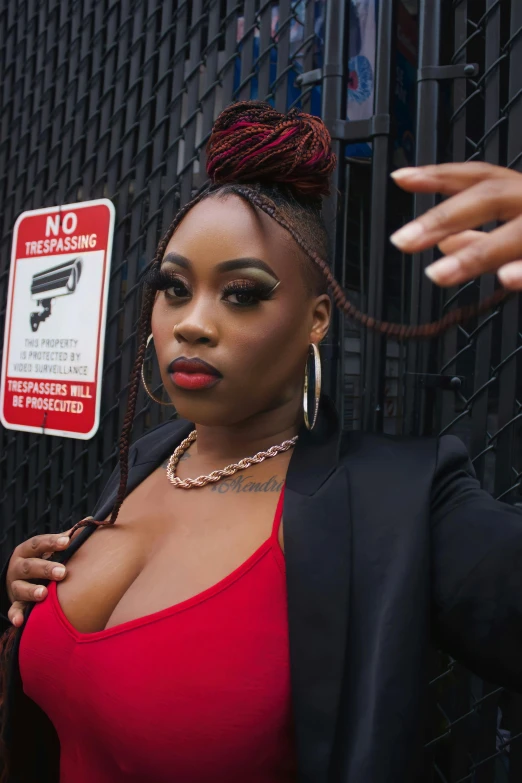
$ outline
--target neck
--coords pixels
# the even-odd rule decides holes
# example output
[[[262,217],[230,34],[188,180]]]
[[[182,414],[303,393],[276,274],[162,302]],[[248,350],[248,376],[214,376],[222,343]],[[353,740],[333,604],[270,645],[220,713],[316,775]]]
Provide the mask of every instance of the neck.
[[[273,409],[258,413],[236,424],[227,426],[212,426],[196,424],[197,434],[197,454],[211,457],[237,457],[241,458],[252,455],[291,438],[297,434],[302,418],[301,403],[300,399],[292,399]]]

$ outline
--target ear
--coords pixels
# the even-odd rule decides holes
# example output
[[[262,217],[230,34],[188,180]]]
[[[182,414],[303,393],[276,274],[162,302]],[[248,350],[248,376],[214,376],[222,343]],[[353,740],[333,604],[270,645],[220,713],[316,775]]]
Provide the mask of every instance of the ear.
[[[330,323],[332,307],[330,298],[327,294],[323,294],[315,298],[313,305],[312,316],[312,325],[309,338],[310,343],[319,344],[324,338],[328,331]]]

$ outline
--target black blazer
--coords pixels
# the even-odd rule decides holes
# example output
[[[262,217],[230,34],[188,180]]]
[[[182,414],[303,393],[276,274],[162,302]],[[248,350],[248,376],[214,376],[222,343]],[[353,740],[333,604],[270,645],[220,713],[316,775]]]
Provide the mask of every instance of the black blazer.
[[[289,464],[283,514],[288,597],[292,692],[300,783],[404,783],[417,780],[416,764],[421,747],[422,701],[427,678],[426,659],[430,641],[450,653],[483,678],[522,692],[522,515],[517,509],[494,500],[480,488],[463,444],[452,435],[436,439],[406,439],[355,432],[341,434],[332,405],[323,399],[318,426],[312,433],[303,428]],[[58,743],[50,721],[22,692],[15,648],[11,661],[5,739],[13,759],[13,782],[57,781]],[[190,423],[177,419],[150,431],[131,448],[129,492],[151,473],[193,428]],[[119,473],[115,470],[93,514],[98,519],[106,518],[114,499]],[[88,527],[72,545],[74,551],[93,530]]]

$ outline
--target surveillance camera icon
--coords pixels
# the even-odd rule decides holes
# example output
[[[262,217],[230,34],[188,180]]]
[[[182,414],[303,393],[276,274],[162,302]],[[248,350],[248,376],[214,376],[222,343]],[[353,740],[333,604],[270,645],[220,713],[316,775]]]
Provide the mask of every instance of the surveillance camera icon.
[[[51,314],[51,303],[53,298],[73,294],[76,290],[82,271],[82,260],[80,256],[62,264],[48,269],[33,276],[31,286],[31,299],[44,309],[30,313],[30,322],[32,331],[36,333],[41,322],[47,319]]]

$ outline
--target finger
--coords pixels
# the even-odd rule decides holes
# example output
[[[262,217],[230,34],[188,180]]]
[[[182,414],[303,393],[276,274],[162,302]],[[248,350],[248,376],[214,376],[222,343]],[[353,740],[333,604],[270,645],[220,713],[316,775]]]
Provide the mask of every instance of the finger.
[[[418,252],[439,243],[449,236],[494,221],[509,221],[519,216],[522,211],[522,176],[519,181],[492,180],[480,183],[446,200],[402,228],[389,238],[395,246],[405,252]]]
[[[522,291],[522,260],[518,260],[505,265],[500,268],[497,273],[499,279],[502,285],[507,289],[517,291]]]
[[[59,534],[59,538],[63,538],[67,537],[68,539],[68,543],[70,543],[70,534],[72,530],[72,528],[70,528],[70,529]],[[54,552],[50,551],[49,552],[45,552],[41,554],[41,558],[48,559],[52,557],[54,553]],[[61,551],[69,545],[62,544],[60,548]]]
[[[497,271],[500,267],[520,259],[522,248],[522,215],[518,218],[485,235],[482,241],[472,243],[453,254],[435,262],[426,268],[425,272],[432,281],[443,287],[450,286],[465,282],[487,272]],[[509,271],[503,274],[509,276]]]
[[[448,237],[439,242],[438,246],[442,253],[449,255],[475,242],[484,238],[484,231],[467,230]]]
[[[29,602],[34,603],[42,600],[47,596],[48,590],[44,585],[37,585],[21,580],[16,580],[11,583],[11,591],[15,599],[14,603],[18,601]]]
[[[26,580],[33,579],[47,579],[59,581],[65,577],[66,569],[64,565],[49,560],[34,558],[20,558],[14,563],[13,574],[18,578],[22,578]]]
[[[23,623],[26,604],[22,602],[14,602],[11,606],[8,611],[8,618],[12,624],[16,627],[20,627]]]
[[[36,536],[22,543],[18,548],[17,554],[21,557],[33,557],[49,552],[61,551],[67,548],[70,542],[67,532],[58,534],[46,534]]]
[[[444,195],[453,195],[486,180],[500,179],[517,181],[522,176],[517,172],[503,167],[481,162],[468,162],[466,163],[451,163],[399,169],[393,172],[391,176],[398,186],[409,192],[440,193]]]

